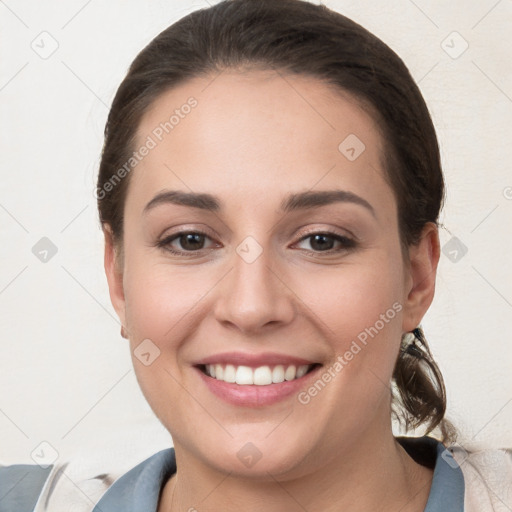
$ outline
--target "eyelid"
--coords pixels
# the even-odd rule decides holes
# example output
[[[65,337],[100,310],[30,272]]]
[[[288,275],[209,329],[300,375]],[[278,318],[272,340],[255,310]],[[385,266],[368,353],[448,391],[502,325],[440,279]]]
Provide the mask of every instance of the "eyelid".
[[[180,224],[171,228],[167,228],[156,238],[161,241],[169,238],[174,236],[181,235],[185,233],[194,233],[201,234],[207,236],[212,239],[217,238],[217,235],[210,229],[201,225],[202,224],[196,225],[184,225]]]
[[[355,242],[359,242],[359,240],[349,229],[343,229],[347,234],[338,231],[338,228],[331,227],[325,228],[314,227],[302,230],[302,226],[298,228],[298,234],[294,235],[298,238],[295,243],[309,234],[324,234],[335,235],[347,238],[352,238]],[[162,241],[171,237],[188,233],[195,233],[207,236],[211,239],[215,239],[217,235],[213,234],[208,228],[199,228],[196,226],[179,225],[176,231],[172,231],[165,235],[163,234],[157,238]],[[166,228],[163,233],[167,232]]]
[[[317,227],[313,227],[315,228],[310,228],[299,232],[298,236],[300,237],[299,242],[303,238],[308,235],[321,234],[327,234],[331,236],[336,235],[342,237],[351,239],[355,242],[359,242],[359,239],[349,230],[345,229],[341,230],[339,228],[331,227],[325,228]],[[345,233],[341,232],[344,231]]]
[[[204,256],[204,252],[219,246],[214,237],[210,236],[209,231],[192,227],[187,228],[181,225],[178,230],[170,233],[162,237],[154,245],[178,257],[187,257],[191,258]],[[359,240],[351,234],[351,235],[342,234],[333,228],[323,229],[317,227],[315,228],[310,228],[299,233],[298,238],[292,245],[292,247],[316,235],[323,235],[340,243],[342,247],[335,249],[330,249],[323,251],[319,251],[308,249],[300,249],[307,253],[322,256],[336,255],[348,251],[356,249],[359,245]],[[181,249],[170,248],[172,242],[173,242],[188,234],[196,234],[209,239],[213,242],[214,246],[189,251]]]
[[[211,240],[214,244],[214,246],[218,246],[214,236],[211,236],[208,230],[189,228],[181,228],[176,231],[169,233],[158,238],[158,239],[155,245],[164,248],[168,245],[177,240],[181,237],[187,234],[195,234],[203,236]],[[205,248],[195,251],[187,251],[178,249],[174,249],[172,252],[187,254],[198,254],[202,251],[206,250],[211,248]]]
[[[342,246],[341,247],[329,249],[324,251],[318,251],[310,249],[299,249],[319,257],[339,256],[346,252],[355,250],[360,246],[359,241],[354,237],[339,233],[332,230],[315,230],[303,233],[297,241],[292,245],[295,246],[317,235],[322,235],[333,240]]]

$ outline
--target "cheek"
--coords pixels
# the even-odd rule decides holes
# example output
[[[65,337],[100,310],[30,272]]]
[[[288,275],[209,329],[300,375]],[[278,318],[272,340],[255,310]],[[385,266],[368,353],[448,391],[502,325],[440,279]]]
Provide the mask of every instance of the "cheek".
[[[176,334],[188,324],[193,316],[195,308],[200,302],[209,286],[210,277],[207,269],[196,272],[191,266],[180,266],[161,261],[155,262],[148,256],[134,254],[126,267],[125,284],[125,292],[127,321],[132,333],[139,337],[149,338],[160,345],[164,339],[172,343],[173,339],[179,338]]]
[[[386,394],[394,366],[401,334],[402,318],[402,268],[393,255],[379,250],[370,261],[316,274],[304,281],[298,293],[311,310],[310,319],[318,318],[316,324],[322,331],[322,336],[329,341],[331,377],[325,376],[336,387],[343,391],[343,396],[338,400],[352,403],[362,398],[378,400]]]
[[[347,334],[354,336],[372,326],[379,320],[381,315],[385,315],[387,319],[396,321],[398,305],[387,316],[386,313],[394,303],[402,301],[402,280],[401,267],[395,263],[396,259],[381,251],[369,262],[344,266],[342,265],[335,269],[325,270],[303,278],[299,294],[304,301],[313,309],[315,314],[330,328],[332,334],[341,334],[341,339],[345,339]],[[383,327],[379,322],[379,331]],[[391,322],[385,322],[386,326]]]
[[[201,306],[201,299],[207,291],[208,283],[192,272],[165,264],[148,264],[141,261],[127,274],[125,290],[127,323],[130,330],[131,356],[137,380],[144,397],[156,415],[172,434],[190,429],[190,418],[185,414],[176,414],[176,410],[184,411],[189,403],[190,397],[183,392],[185,381],[183,371],[184,366],[180,360],[181,347],[186,345],[197,326],[197,311]]]
[[[164,383],[166,389],[173,389],[173,377],[179,379],[181,368],[178,361],[181,345],[186,344],[187,339],[197,326],[197,312],[201,307],[203,297],[211,286],[208,279],[212,279],[207,270],[200,272],[191,271],[191,267],[172,265],[167,262],[156,262],[148,255],[134,250],[126,255],[124,285],[127,326],[129,330],[133,364],[139,381],[148,401],[152,402],[151,398],[159,395]],[[138,359],[142,352],[150,354],[151,364],[146,365]],[[157,393],[150,393],[149,389],[154,389]]]

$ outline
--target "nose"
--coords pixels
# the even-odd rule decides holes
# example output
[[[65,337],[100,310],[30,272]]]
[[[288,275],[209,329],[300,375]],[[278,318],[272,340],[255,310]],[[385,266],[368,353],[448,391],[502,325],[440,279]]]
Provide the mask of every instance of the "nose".
[[[222,281],[222,285],[217,291],[217,296],[214,310],[217,321],[227,326],[235,327],[245,334],[256,333],[260,331],[285,325],[293,320],[294,312],[294,294],[289,286],[283,273],[278,271],[276,265],[272,265],[272,256],[269,250],[264,250],[254,261],[241,251],[233,254],[231,270]],[[252,246],[251,251],[256,250]]]

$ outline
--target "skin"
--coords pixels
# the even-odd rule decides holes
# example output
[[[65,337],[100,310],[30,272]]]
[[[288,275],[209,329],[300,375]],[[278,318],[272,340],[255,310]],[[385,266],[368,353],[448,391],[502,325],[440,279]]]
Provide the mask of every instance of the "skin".
[[[158,511],[260,510],[263,502],[266,511],[323,511],[340,510],[423,511],[432,482],[432,471],[414,462],[394,438],[391,430],[389,385],[402,334],[417,327],[433,299],[439,251],[438,231],[434,224],[426,224],[418,245],[401,254],[396,199],[383,174],[383,140],[374,119],[350,97],[313,78],[251,69],[194,79],[162,94],[142,118],[137,135],[140,143],[192,95],[199,103],[133,170],[125,205],[123,248],[113,245],[110,229],[105,225],[105,266],[112,303],[128,333],[135,372],[145,398],[174,441],[178,471],[164,486]],[[200,358],[226,351],[257,353],[271,351],[298,356],[330,367],[364,329],[372,325],[397,301],[403,307],[320,393],[303,406],[295,395],[275,405],[251,408],[229,404],[209,392],[192,365]],[[345,189],[359,195],[372,205],[376,216],[360,205],[344,202],[284,214],[278,210],[281,200],[293,191]],[[212,193],[220,199],[223,209],[216,213],[173,204],[160,205],[143,216],[144,206],[162,189]],[[178,257],[155,245],[160,240],[185,229],[209,232],[199,249]],[[357,240],[356,248],[347,248],[332,238],[327,248],[342,249],[326,256],[305,230],[348,236]],[[350,162],[337,147],[352,132],[367,146],[357,159]],[[235,248],[250,234],[259,244],[263,253],[250,265],[240,257]],[[149,337],[161,354],[147,367],[133,355],[138,344]],[[250,468],[242,464],[236,453],[249,441],[257,447],[262,458]],[[186,251],[182,237],[171,242],[174,249]]]

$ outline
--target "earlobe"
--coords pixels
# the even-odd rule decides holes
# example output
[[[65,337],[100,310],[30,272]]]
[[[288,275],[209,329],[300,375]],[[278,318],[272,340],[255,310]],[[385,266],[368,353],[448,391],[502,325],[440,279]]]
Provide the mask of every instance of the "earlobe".
[[[404,292],[406,296],[403,318],[403,331],[407,332],[411,331],[419,325],[423,317],[430,306],[434,296],[436,275],[438,263],[440,255],[440,247],[438,229],[434,223],[430,222],[424,226],[420,240],[417,245],[413,245],[409,247],[409,266],[407,271],[409,275],[406,281],[408,285]]]
[[[103,230],[105,241],[104,262],[104,266],[108,284],[111,302],[119,318],[122,325],[126,325],[125,320],[125,301],[123,283],[123,272],[122,265],[114,241],[110,225],[103,225]]]

